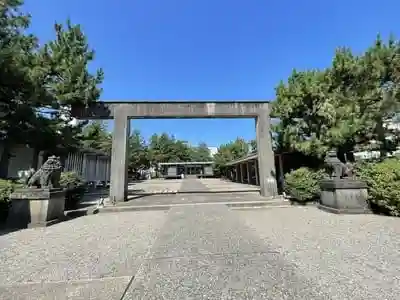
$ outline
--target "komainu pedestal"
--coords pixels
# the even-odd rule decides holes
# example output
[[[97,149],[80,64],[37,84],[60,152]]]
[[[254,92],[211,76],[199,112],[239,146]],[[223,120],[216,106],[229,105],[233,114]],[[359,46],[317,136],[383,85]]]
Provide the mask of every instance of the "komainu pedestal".
[[[337,157],[335,151],[330,151],[326,157],[325,162],[329,168],[330,178],[324,179],[320,182],[321,194],[318,206],[321,209],[335,213],[342,214],[364,214],[371,213],[368,202],[368,193],[367,184],[354,178],[351,172],[352,169],[350,165],[342,163]]]
[[[50,226],[49,225],[62,221],[64,218],[65,194],[64,190],[60,188],[51,189],[49,188],[21,188],[16,190],[11,196],[11,207],[8,218],[8,223],[9,227],[25,228]]]
[[[364,182],[351,179],[326,179],[320,182],[321,192],[320,203],[318,204],[318,208],[338,214],[344,213],[349,214],[361,214],[370,213],[368,202],[367,203],[368,195],[367,186]]]
[[[26,178],[26,187],[17,189],[10,195],[11,205],[8,217],[7,223],[9,227],[19,228],[48,226],[64,219],[65,195],[65,191],[61,188],[59,183],[62,167],[59,156],[50,156],[40,169],[35,172],[30,178]]]

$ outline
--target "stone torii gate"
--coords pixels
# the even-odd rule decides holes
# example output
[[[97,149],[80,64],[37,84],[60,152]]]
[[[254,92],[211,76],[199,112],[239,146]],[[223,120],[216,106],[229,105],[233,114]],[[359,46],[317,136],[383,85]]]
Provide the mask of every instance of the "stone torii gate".
[[[127,200],[128,182],[127,154],[128,146],[128,136],[130,132],[130,119],[185,118],[254,118],[256,122],[256,130],[260,184],[260,192],[262,196],[268,197],[277,195],[277,186],[275,176],[274,154],[272,149],[272,145],[270,133],[270,105],[268,102],[228,101],[184,101],[176,102],[172,101],[164,102],[133,102],[96,102],[86,107],[73,107],[72,112],[73,116],[80,119],[114,119],[114,129],[112,141],[111,174],[110,201],[114,203]]]

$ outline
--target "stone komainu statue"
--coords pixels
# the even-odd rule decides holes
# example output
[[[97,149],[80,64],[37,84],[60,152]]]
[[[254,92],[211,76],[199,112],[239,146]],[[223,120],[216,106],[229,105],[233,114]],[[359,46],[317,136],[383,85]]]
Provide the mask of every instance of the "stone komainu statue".
[[[28,187],[33,187],[33,186],[37,187],[46,188],[60,188],[60,178],[62,169],[62,165],[59,157],[54,156],[50,156],[47,160],[29,179],[27,183]]]
[[[353,178],[354,176],[354,168],[352,164],[350,162],[344,163],[339,160],[337,156],[336,151],[329,151],[325,159],[325,163],[326,163],[329,169],[330,177],[339,178]]]

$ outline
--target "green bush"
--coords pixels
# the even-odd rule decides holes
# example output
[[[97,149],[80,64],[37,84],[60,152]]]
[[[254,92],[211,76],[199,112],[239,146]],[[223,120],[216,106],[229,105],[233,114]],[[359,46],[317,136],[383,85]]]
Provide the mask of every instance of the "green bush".
[[[0,222],[5,221],[6,217],[7,219],[8,212],[10,205],[10,198],[9,200],[10,195],[14,190],[17,185],[12,182],[12,181],[0,179]]]
[[[66,189],[65,204],[65,210],[75,209],[80,201],[83,197],[87,187],[84,186],[84,181],[80,175],[75,172],[61,172],[60,185]]]
[[[60,184],[61,186],[67,188],[74,187],[78,186],[83,185],[84,181],[80,175],[75,172],[63,172],[61,173]]]
[[[397,158],[389,158],[381,162],[369,163],[365,163],[359,166],[356,173],[357,177],[364,181],[368,184],[369,200],[372,209],[377,212],[388,214],[394,216],[400,216],[400,160]]]
[[[9,195],[13,192],[14,188],[14,186],[12,182],[7,180],[4,180],[0,179],[0,202],[4,202],[9,200]]]
[[[306,167],[302,167],[285,175],[285,183],[284,188],[285,192],[292,196],[297,200],[302,202],[315,201],[320,195],[320,181],[324,176],[324,171],[322,170],[315,171]]]

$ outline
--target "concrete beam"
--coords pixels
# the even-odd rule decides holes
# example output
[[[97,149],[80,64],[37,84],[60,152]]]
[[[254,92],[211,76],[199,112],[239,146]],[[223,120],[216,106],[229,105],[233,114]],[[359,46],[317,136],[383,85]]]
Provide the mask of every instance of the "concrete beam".
[[[253,160],[256,160],[258,158],[258,154],[256,153],[254,153],[249,155],[233,161],[231,161],[225,164],[225,166],[230,166],[245,162]]]
[[[123,111],[128,118],[147,118],[151,119],[160,118],[256,118],[259,110],[263,108],[268,108],[269,102],[241,101],[207,101],[151,102],[147,102],[96,102],[87,107],[73,107],[71,112],[74,117],[81,119],[112,119],[116,117],[117,111]]]
[[[270,130],[270,122],[269,109],[265,108],[260,110],[257,118],[256,119],[256,132],[258,155],[259,180],[260,182],[260,194],[265,197],[272,196],[276,196],[278,193],[277,188],[275,167],[274,158],[274,153],[272,148],[272,144]]]

